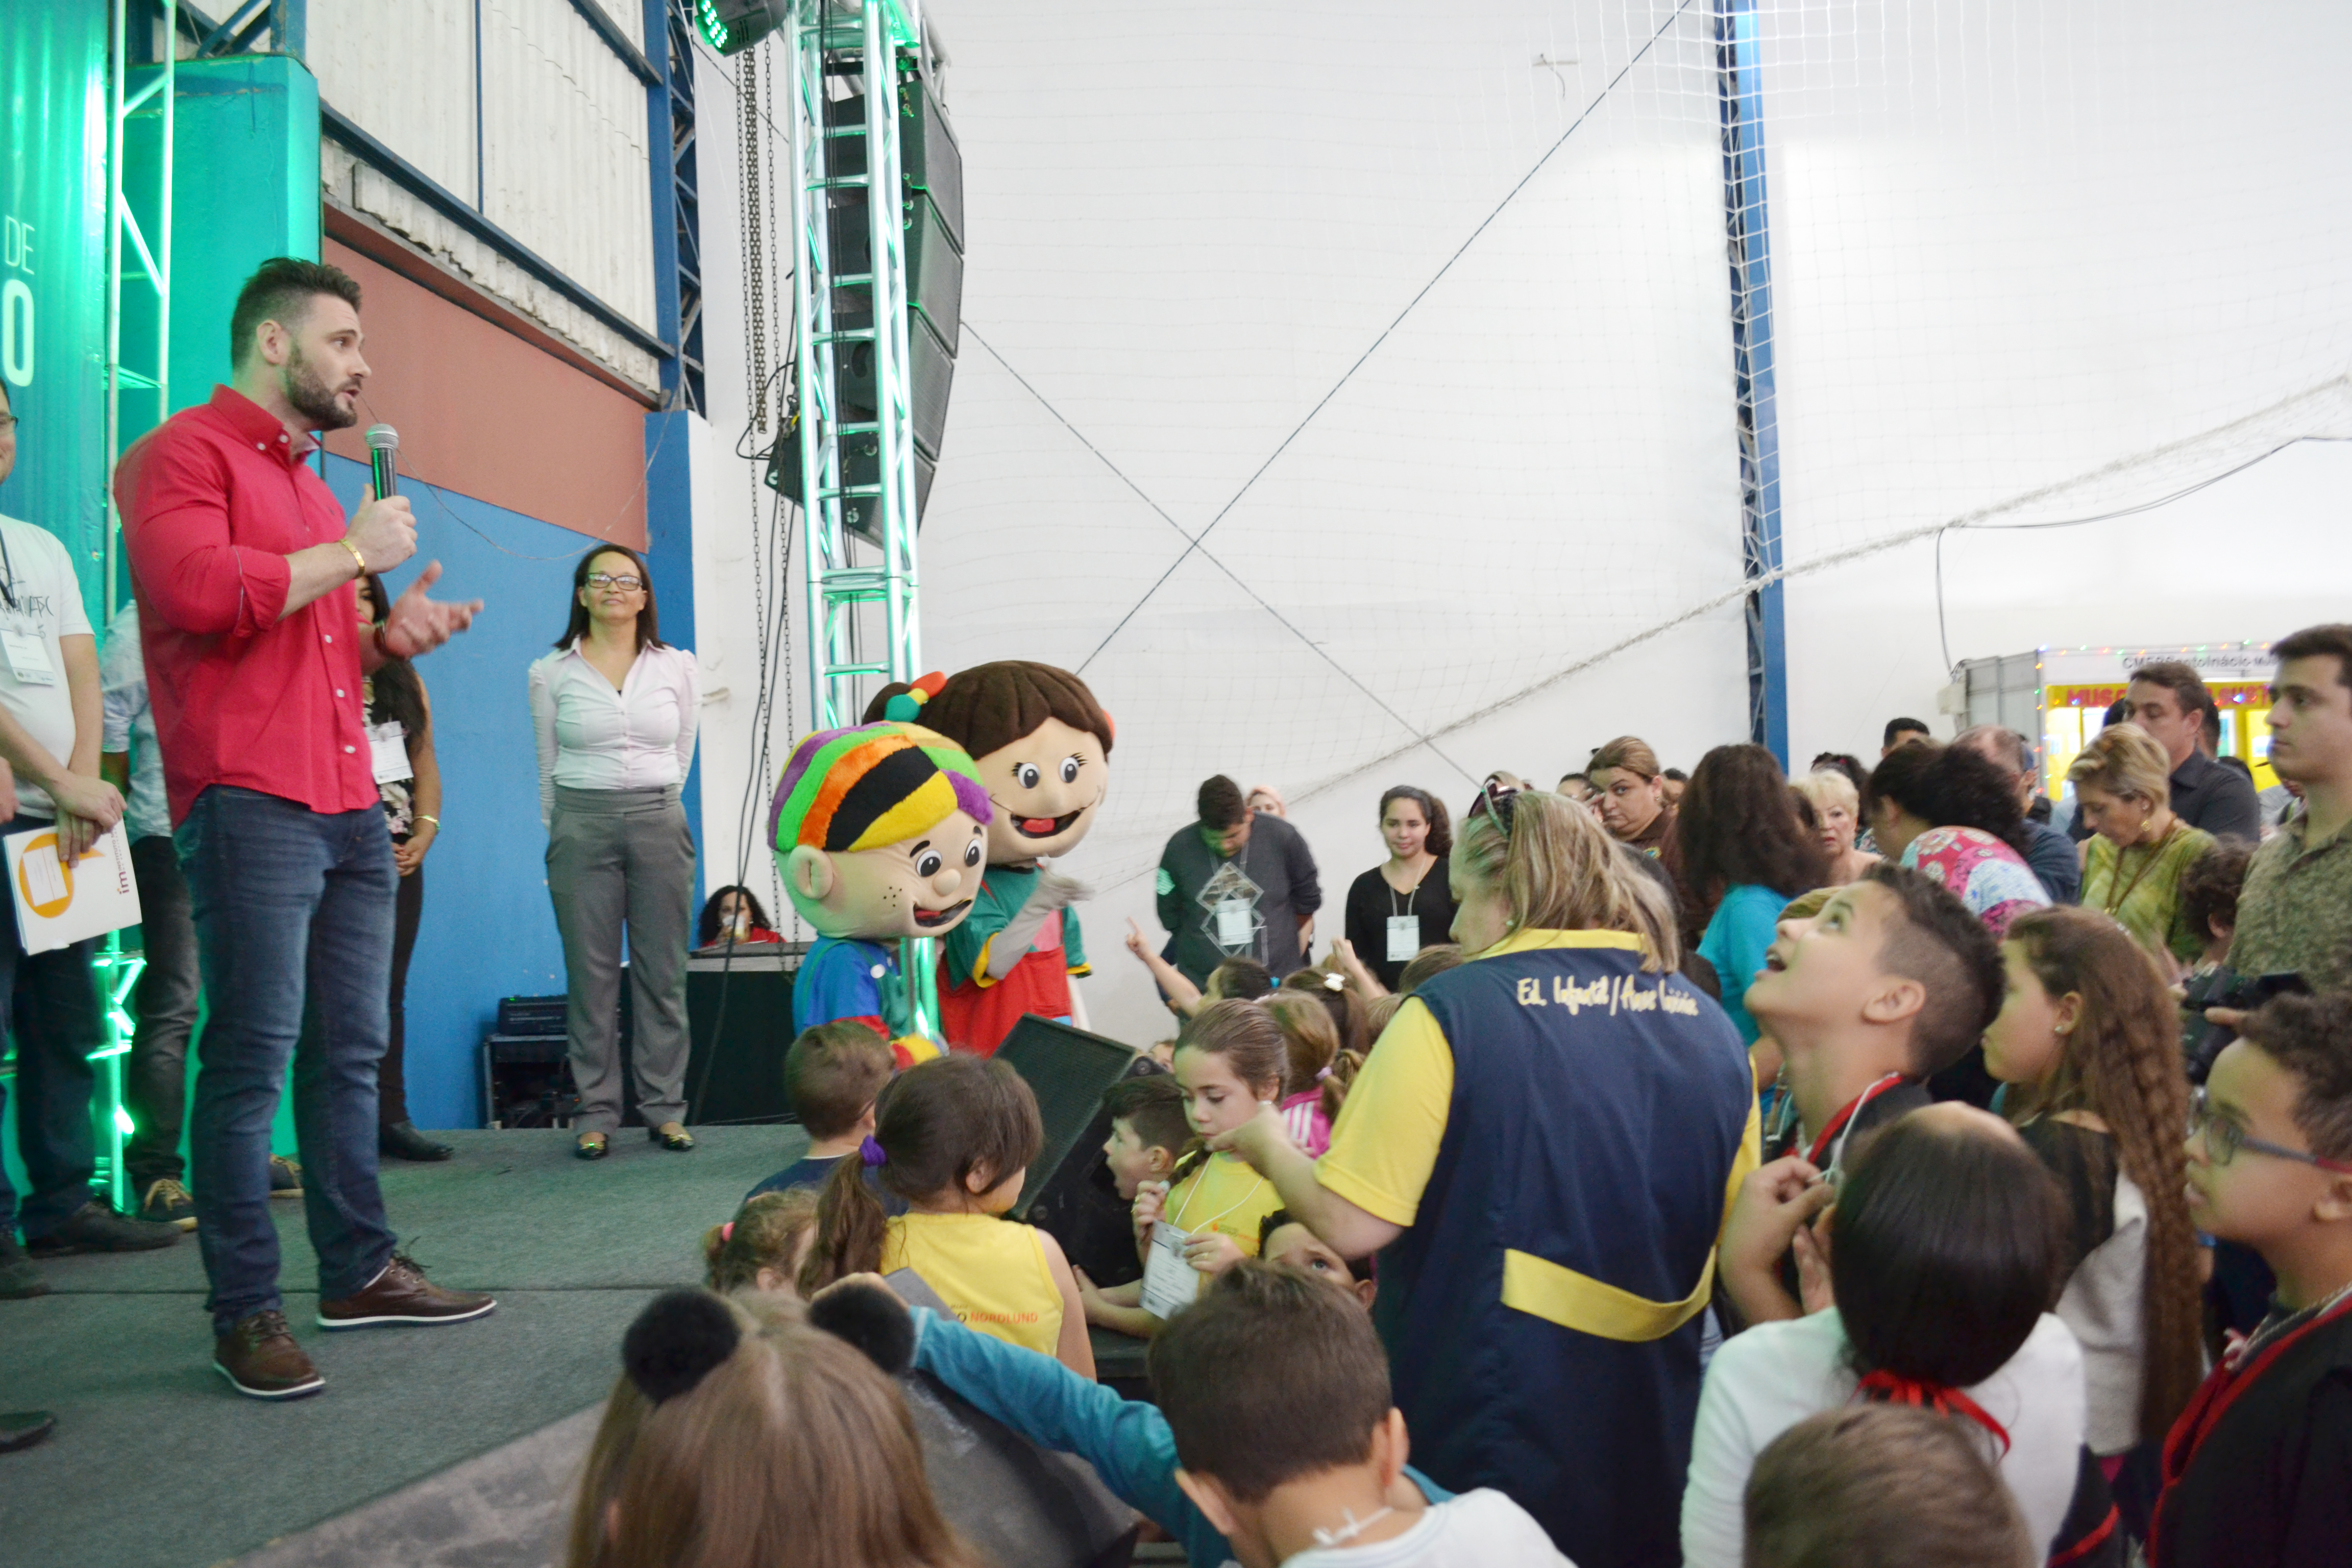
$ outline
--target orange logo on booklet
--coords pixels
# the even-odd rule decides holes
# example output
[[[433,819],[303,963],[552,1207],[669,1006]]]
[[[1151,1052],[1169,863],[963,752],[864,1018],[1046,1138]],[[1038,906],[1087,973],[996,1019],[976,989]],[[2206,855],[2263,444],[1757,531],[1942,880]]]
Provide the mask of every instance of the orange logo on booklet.
[[[19,859],[17,881],[27,910],[43,919],[52,919],[63,913],[72,901],[72,868],[58,852],[58,838],[53,832],[39,835],[27,842]],[[43,848],[50,850],[60,884],[52,884],[37,890],[32,880],[32,856]]]

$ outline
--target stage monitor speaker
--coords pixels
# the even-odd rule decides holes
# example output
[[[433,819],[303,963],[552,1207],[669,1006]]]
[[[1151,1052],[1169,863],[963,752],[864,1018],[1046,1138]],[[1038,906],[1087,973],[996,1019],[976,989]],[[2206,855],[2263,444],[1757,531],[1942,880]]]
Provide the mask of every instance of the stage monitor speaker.
[[[794,978],[805,943],[761,943],[723,951],[698,950],[688,958],[688,1000],[690,1037],[688,1121],[691,1125],[780,1123],[794,1120],[783,1079],[784,1058],[793,1037],[792,1003]]]
[[[1045,1138],[1013,1215],[1053,1234],[1075,1266],[1085,1268],[1098,1285],[1124,1283],[1140,1276],[1127,1204],[1119,1198],[1102,1149],[1111,1129],[1101,1101],[1108,1089],[1126,1078],[1165,1072],[1152,1058],[1119,1043],[1037,1016],[1021,1018],[995,1055],[1013,1068],[1036,1093]]]

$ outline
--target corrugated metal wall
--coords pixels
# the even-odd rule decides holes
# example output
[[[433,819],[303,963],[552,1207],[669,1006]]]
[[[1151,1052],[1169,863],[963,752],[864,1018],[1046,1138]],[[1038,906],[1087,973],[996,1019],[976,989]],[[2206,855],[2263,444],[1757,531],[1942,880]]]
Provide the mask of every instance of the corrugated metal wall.
[[[307,62],[319,80],[321,100],[348,117],[445,188],[471,203],[478,203],[475,75],[475,0],[309,0]]]
[[[625,318],[651,332],[656,324],[646,88],[568,0],[310,0],[310,63],[320,80],[321,100]],[[524,272],[487,254],[488,247],[408,193],[349,167],[350,156],[331,145],[321,174],[329,199],[361,211],[462,268],[476,282],[643,386],[658,385],[652,358]],[[642,46],[643,15],[629,0],[605,0],[602,7],[620,33]]]

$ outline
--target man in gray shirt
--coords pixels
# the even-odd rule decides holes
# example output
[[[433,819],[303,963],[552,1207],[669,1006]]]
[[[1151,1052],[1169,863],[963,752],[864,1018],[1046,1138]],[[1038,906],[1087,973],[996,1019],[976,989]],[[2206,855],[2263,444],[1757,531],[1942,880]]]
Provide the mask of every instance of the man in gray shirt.
[[[1156,881],[1160,923],[1173,935],[1170,962],[1196,984],[1204,984],[1209,973],[1227,958],[1247,955],[1264,963],[1276,980],[1304,966],[1303,938],[1322,900],[1315,860],[1300,835],[1282,817],[1248,811],[1242,790],[1231,778],[1217,774],[1200,786],[1197,821],[1171,836],[1160,863]]]

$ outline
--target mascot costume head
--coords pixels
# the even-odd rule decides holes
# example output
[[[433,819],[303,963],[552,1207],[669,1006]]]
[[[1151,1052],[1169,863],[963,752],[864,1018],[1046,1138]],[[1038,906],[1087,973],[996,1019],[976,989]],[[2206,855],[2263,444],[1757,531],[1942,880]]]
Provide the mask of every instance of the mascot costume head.
[[[919,723],[963,747],[988,797],[986,868],[971,917],[943,944],[940,1016],[950,1043],[961,1050],[990,1055],[1025,1015],[1085,1023],[1083,1005],[1070,980],[1090,973],[1074,905],[1087,896],[1082,886],[1044,868],[1077,847],[1093,826],[1106,795],[1114,724],[1079,677],[1054,667],[1028,661],[1001,661],[886,688],[867,709],[867,718]]]
[[[793,1022],[796,1032],[845,1018],[866,1022],[889,1040],[901,1068],[937,1052],[926,1037],[913,979],[901,968],[897,950],[899,939],[946,935],[971,915],[986,870],[987,826],[993,813],[968,755],[940,735],[914,725],[885,721],[813,733],[796,744],[772,795],[768,834],[781,879],[798,913],[821,933],[805,955],[793,986]]]
[[[998,661],[948,676],[928,675],[911,685],[894,683],[878,694],[866,710],[866,718],[918,722],[960,746],[969,754],[995,813],[988,821],[989,864],[1015,867],[1066,855],[1076,847],[1093,826],[1107,790],[1114,723],[1079,677],[1054,667],[1029,661]]]

